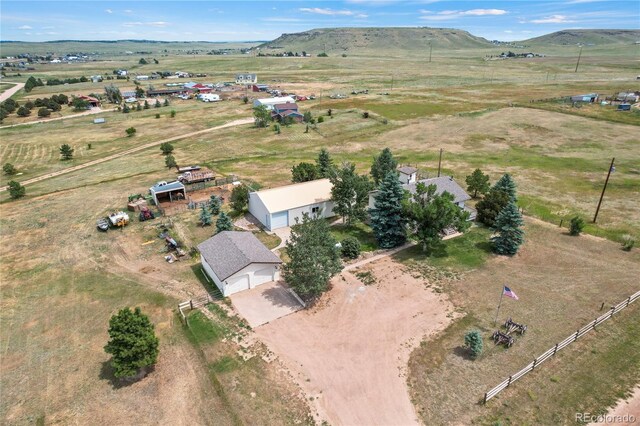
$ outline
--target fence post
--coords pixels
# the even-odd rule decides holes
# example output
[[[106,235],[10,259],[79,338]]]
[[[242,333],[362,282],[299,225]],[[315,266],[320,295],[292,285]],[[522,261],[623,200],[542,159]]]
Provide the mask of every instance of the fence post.
[[[557,351],[558,347],[559,344],[557,343],[554,348],[553,356],[554,355],[555,355]]]
[[[596,328],[597,318],[596,318],[593,323],[592,328],[593,329],[595,329]]]
[[[532,367],[532,372],[535,368],[537,363],[537,359],[538,358],[534,359]]]
[[[512,379],[512,376],[509,376],[507,387],[509,387],[511,383]]]
[[[615,306],[612,306],[611,309],[611,313],[610,318],[612,318],[614,314],[615,308]]]
[[[576,332],[576,333],[574,337],[574,341],[576,341],[578,337],[579,333],[579,328]]]
[[[483,403],[486,404],[487,402],[487,393],[484,394],[484,399]]]
[[[629,305],[631,301],[631,296],[629,296],[629,299],[628,297],[626,305],[625,307],[629,306]]]
[[[193,304],[193,300],[191,300],[189,301],[190,305],[190,309],[192,310],[194,309]]]

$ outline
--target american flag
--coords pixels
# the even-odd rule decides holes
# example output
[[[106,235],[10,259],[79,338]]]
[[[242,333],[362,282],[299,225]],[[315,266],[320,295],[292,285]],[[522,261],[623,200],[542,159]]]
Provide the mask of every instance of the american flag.
[[[520,299],[518,297],[509,287],[505,286],[504,285],[503,291],[503,295],[510,297],[516,300]]]

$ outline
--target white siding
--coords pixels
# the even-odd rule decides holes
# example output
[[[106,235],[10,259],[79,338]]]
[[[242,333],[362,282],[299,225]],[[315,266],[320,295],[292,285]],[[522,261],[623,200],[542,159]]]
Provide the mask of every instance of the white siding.
[[[301,222],[303,213],[308,213],[310,217],[314,215],[313,210],[314,206],[319,208],[319,217],[326,218],[335,216],[333,209],[334,205],[333,201],[327,201],[318,203],[291,209],[289,211],[289,226],[295,225],[297,217]]]
[[[211,267],[206,261],[203,256],[202,258],[201,256],[201,262],[204,269],[207,274],[214,282],[220,291],[224,294],[224,287],[222,283],[213,271]]]
[[[257,193],[254,192],[249,194],[249,212],[265,226],[269,230],[269,222],[267,218],[270,215],[266,207],[261,200]]]
[[[237,292],[247,289],[246,281],[248,278],[248,288],[252,288],[265,283],[279,280],[280,276],[279,265],[273,264],[255,263],[251,264],[229,277],[223,282],[221,282],[207,263],[204,258],[201,258],[201,262],[205,271],[215,283],[225,297]]]

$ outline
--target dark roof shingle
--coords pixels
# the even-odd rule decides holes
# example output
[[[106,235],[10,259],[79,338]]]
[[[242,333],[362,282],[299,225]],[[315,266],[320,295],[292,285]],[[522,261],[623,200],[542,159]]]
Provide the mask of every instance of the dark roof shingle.
[[[403,185],[403,188],[407,190],[412,194],[416,194],[416,187],[418,183],[422,183],[427,186],[432,185],[436,185],[436,194],[440,194],[447,192],[453,195],[455,203],[463,202],[469,200],[471,198],[458,183],[449,176],[443,176],[434,178],[423,179],[415,183]]]

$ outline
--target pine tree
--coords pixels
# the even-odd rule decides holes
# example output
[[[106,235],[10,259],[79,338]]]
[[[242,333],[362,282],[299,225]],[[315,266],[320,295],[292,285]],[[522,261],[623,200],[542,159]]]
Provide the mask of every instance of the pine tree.
[[[467,189],[469,192],[473,192],[473,198],[477,198],[478,193],[482,194],[486,194],[490,189],[489,180],[489,176],[484,174],[480,169],[476,169],[472,174],[466,177]]]
[[[229,231],[233,230],[233,223],[230,217],[223,211],[221,212],[220,212],[219,216],[216,222],[216,233],[218,233],[224,231]]]
[[[324,148],[322,148],[316,161],[316,164],[320,177],[324,178],[328,178],[333,175],[334,171],[334,167],[333,162],[328,151]]]
[[[148,100],[145,100],[144,103],[144,107],[145,111],[146,109],[150,109],[150,106]]]
[[[26,191],[25,187],[18,182],[13,180],[9,182],[8,181],[9,193],[10,197],[13,199],[17,199],[22,197],[25,195]]]
[[[200,221],[202,226],[210,226],[212,223],[212,218],[211,214],[208,209],[203,206],[202,207],[200,217]]]
[[[159,100],[157,98],[154,105],[155,108],[160,108],[161,106],[161,104]]]
[[[114,369],[114,375],[118,378],[135,376],[141,369],[156,364],[159,351],[159,341],[155,334],[153,325],[147,316],[142,313],[137,306],[134,311],[127,307],[119,311],[116,315],[112,316],[109,322],[109,341],[104,348],[106,352],[112,355],[111,365]]]
[[[570,235],[574,236],[578,236],[583,230],[585,226],[585,223],[583,218],[579,216],[575,216],[571,219],[570,224],[570,232],[569,230]]]
[[[372,164],[370,172],[376,186],[378,186],[380,183],[387,175],[390,172],[396,173],[397,163],[392,154],[390,148],[384,148],[380,155],[375,157]]]
[[[220,212],[222,204],[222,200],[217,196],[214,194],[210,196],[209,205],[211,215],[218,215]]]
[[[177,166],[177,164],[175,158],[172,154],[170,154],[165,157],[165,163],[166,167],[171,168],[173,168]]]
[[[73,154],[74,150],[72,147],[67,144],[63,144],[59,149],[62,158],[60,159],[65,160],[69,160],[73,158]]]
[[[476,330],[472,330],[465,334],[464,342],[465,340],[465,345],[471,353],[471,357],[475,359],[482,353],[483,349],[483,341],[482,336],[480,331]]]
[[[496,219],[494,227],[497,235],[491,238],[494,245],[494,251],[499,254],[506,255],[515,255],[524,241],[524,232],[521,228],[523,224],[522,217],[515,203],[511,202],[499,213]]]
[[[406,240],[406,220],[403,213],[403,205],[404,191],[400,182],[395,173],[389,172],[381,183],[375,197],[374,208],[370,210],[370,215],[371,227],[380,248],[392,248],[403,244]]]
[[[514,181],[511,176],[506,172],[496,183],[493,187],[493,189],[500,190],[508,194],[510,201],[517,203],[516,185]]]
[[[329,224],[322,218],[312,218],[305,212],[300,223],[296,218],[296,224],[291,227],[291,235],[286,244],[287,251],[290,261],[284,265],[283,276],[286,282],[305,300],[312,300],[327,290],[329,279],[341,271],[340,251],[336,246],[336,241],[329,231]]]
[[[27,93],[31,91],[34,87],[38,86],[37,81],[33,76],[30,76],[27,80],[25,84],[24,89]]]

